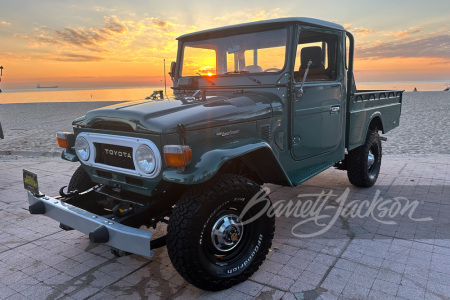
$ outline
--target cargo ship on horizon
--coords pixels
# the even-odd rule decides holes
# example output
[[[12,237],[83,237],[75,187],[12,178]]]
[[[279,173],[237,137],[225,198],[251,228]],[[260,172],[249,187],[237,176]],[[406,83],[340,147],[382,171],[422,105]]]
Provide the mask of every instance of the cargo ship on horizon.
[[[36,88],[58,88],[58,86],[40,86],[40,84],[38,83]]]

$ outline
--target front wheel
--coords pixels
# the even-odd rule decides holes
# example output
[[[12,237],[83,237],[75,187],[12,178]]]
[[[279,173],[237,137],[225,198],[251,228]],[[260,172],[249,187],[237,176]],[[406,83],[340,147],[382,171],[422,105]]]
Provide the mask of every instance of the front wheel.
[[[377,131],[373,130],[370,130],[367,135],[364,145],[350,151],[347,158],[347,174],[350,182],[354,185],[360,187],[369,187],[375,184],[380,171],[382,154],[382,147],[380,138]]]
[[[68,192],[77,190],[79,192],[83,192],[91,188],[95,185],[95,183],[91,181],[91,179],[89,175],[85,170],[81,164],[74,173],[69,183],[68,188]]]
[[[176,270],[190,283],[197,287],[205,290],[216,291],[228,288],[245,280],[257,270],[264,260],[271,245],[274,233],[274,216],[267,216],[272,206],[267,194],[254,182],[244,177],[228,174],[216,176],[212,181],[193,188],[184,194],[174,209],[169,221],[167,239],[168,254]]]

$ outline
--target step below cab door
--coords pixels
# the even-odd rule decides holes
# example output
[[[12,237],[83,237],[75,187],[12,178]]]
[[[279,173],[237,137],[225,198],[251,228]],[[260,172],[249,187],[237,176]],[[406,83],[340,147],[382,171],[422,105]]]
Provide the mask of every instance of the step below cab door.
[[[335,159],[339,160],[343,157],[344,147],[345,109],[345,87],[343,83],[343,77],[338,70],[344,68],[344,61],[341,47],[343,35],[339,32],[318,29],[304,28],[300,30],[299,43],[297,47],[294,74],[295,79],[292,109],[292,139],[291,156],[298,161],[308,160],[314,157],[314,161],[318,164]],[[309,62],[309,68],[303,88],[303,95],[299,91]],[[311,165],[311,162],[304,165]]]

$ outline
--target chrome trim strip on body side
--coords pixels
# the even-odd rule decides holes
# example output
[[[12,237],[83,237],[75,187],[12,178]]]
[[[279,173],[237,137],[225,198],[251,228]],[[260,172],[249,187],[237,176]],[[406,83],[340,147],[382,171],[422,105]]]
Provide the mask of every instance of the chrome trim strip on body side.
[[[28,191],[28,199],[30,206],[38,202],[42,202],[45,206],[45,211],[44,215],[86,234],[90,233],[100,226],[106,227],[109,234],[109,240],[106,244],[118,249],[128,252],[137,254],[151,258],[154,254],[150,246],[150,240],[154,233],[149,231],[135,228],[124,225],[74,206],[48,196],[37,197]]]
[[[162,167],[162,161],[160,152],[155,144],[151,141],[147,139],[138,138],[121,136],[104,134],[83,132],[78,135],[79,136],[84,137],[89,144],[91,154],[87,161],[80,160],[80,162],[89,166],[104,170],[117,172],[123,174],[150,178],[154,178],[158,176]],[[96,155],[97,155],[94,143],[101,143],[129,147],[133,149],[133,162],[136,170],[127,169],[95,162]],[[136,151],[140,145],[147,145],[153,152],[155,156],[155,168],[153,172],[148,174],[143,172],[137,167],[136,156]]]
[[[352,110],[351,109],[350,114],[352,114],[358,113],[366,111],[379,109],[386,108],[388,107],[401,105],[401,103],[397,102],[393,103],[384,105],[373,106],[365,107],[361,109],[356,110]]]

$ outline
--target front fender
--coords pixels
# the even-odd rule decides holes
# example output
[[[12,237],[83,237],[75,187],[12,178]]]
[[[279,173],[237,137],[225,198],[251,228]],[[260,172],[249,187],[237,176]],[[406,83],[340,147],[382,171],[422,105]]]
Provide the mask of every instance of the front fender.
[[[272,150],[269,144],[261,139],[253,138],[243,140],[230,142],[212,150],[207,151],[196,157],[195,154],[193,160],[186,168],[184,172],[180,173],[177,172],[177,168],[167,168],[163,173],[163,179],[170,182],[182,184],[198,184],[206,181],[213,177],[220,169],[224,163],[235,158],[245,156],[254,152],[258,152],[265,149],[266,156],[270,155],[265,162],[276,164],[275,168],[280,171],[280,176],[285,177],[278,179],[286,181],[287,185],[291,185],[291,183],[278,160],[273,154]],[[194,154],[199,149],[193,149]]]

